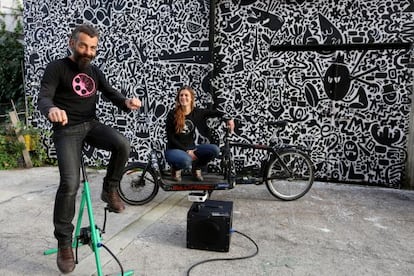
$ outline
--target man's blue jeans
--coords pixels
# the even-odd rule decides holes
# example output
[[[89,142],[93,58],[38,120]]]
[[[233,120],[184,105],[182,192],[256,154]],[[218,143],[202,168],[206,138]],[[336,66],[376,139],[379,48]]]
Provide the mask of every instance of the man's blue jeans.
[[[220,152],[220,150],[218,146],[214,144],[201,144],[196,146],[194,154],[197,156],[197,160],[193,161],[190,155],[186,151],[179,149],[170,149],[166,150],[165,155],[166,160],[172,168],[176,170],[193,168],[194,169],[199,169],[218,156]]]
[[[110,151],[111,155],[103,185],[103,189],[107,191],[116,191],[119,183],[122,177],[124,167],[129,157],[130,149],[130,145],[129,140],[116,130],[97,121],[93,120],[76,125],[65,127],[54,131],[53,140],[55,145],[60,175],[60,181],[55,200],[53,221],[55,228],[54,234],[58,242],[58,247],[66,247],[72,245],[72,234],[75,226],[72,223],[75,213],[76,196],[80,185],[80,166],[82,150],[84,142],[94,147]]]

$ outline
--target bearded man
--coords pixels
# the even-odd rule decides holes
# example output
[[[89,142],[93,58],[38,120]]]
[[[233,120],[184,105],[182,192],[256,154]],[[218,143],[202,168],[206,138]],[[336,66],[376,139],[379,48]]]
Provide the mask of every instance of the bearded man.
[[[94,147],[110,151],[111,155],[103,183],[101,199],[108,203],[109,209],[117,213],[123,212],[125,207],[117,192],[117,188],[122,176],[124,167],[129,158],[130,148],[130,141],[114,128],[105,125],[99,121],[96,115],[96,104],[99,91],[116,106],[124,111],[136,110],[141,107],[141,101],[136,98],[127,98],[109,84],[101,70],[90,62],[95,58],[97,52],[99,36],[97,29],[90,25],[85,24],[76,27],[72,32],[69,39],[69,46],[72,53],[67,57],[53,61],[47,65],[42,80],[38,100],[38,107],[40,111],[53,125],[53,141],[55,146],[60,176],[60,180],[55,199],[53,220],[54,226],[54,235],[58,242],[57,265],[60,271],[65,274],[74,270],[75,264],[73,253],[73,234],[74,226],[72,222],[75,214],[76,195],[80,185],[80,167],[82,150],[84,142]]]

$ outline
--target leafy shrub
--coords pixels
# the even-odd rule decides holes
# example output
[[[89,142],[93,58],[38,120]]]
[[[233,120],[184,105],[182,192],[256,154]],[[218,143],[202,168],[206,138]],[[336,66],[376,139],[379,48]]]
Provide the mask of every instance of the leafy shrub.
[[[22,162],[22,151],[25,147],[25,144],[18,141],[15,134],[13,133],[11,129],[7,128],[3,129],[2,127],[0,134],[0,169],[2,170],[20,167]]]
[[[10,103],[12,99],[18,106],[24,106],[23,70],[24,50],[23,44],[20,41],[23,34],[23,27],[20,19],[22,8],[20,4],[14,15],[17,21],[13,32],[8,32],[4,21],[0,19],[0,103]]]

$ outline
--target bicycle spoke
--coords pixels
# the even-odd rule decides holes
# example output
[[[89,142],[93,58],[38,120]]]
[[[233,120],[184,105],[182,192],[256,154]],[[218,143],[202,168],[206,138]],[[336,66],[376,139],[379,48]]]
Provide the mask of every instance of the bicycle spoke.
[[[159,187],[157,182],[155,173],[150,169],[146,168],[146,166],[142,164],[133,164],[125,169],[124,175],[119,185],[119,194],[122,200],[132,205],[141,205],[146,203],[150,201],[154,198],[158,191]]]
[[[285,200],[294,200],[299,198],[306,194],[309,190],[313,182],[313,166],[309,158],[304,153],[293,150],[288,150],[280,154],[280,161],[278,158],[274,158],[270,163],[267,173],[267,178],[266,182],[268,190],[276,197]]]

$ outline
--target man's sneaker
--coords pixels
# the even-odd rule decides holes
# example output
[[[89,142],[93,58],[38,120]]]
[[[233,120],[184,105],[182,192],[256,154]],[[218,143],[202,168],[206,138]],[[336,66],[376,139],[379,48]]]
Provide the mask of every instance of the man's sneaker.
[[[192,170],[193,178],[198,181],[203,181],[204,179],[201,173],[201,169],[194,169],[196,170]]]
[[[57,259],[57,265],[60,271],[64,274],[66,274],[72,272],[75,268],[75,264],[73,252],[72,247],[67,247],[63,248],[58,248]]]
[[[104,189],[101,194],[101,198],[104,202],[108,203],[108,206],[110,210],[116,213],[120,213],[125,209],[125,205],[124,204],[120,198],[117,191],[110,192],[106,192]]]
[[[179,170],[171,169],[171,176],[174,181],[178,182],[182,181],[181,172],[181,170]]]

